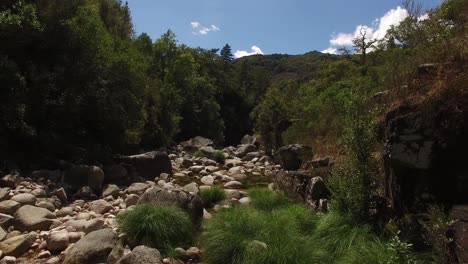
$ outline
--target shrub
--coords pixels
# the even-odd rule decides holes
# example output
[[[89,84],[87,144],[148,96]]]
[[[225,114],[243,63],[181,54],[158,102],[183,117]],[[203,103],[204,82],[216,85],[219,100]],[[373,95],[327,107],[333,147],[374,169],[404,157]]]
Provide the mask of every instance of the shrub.
[[[287,204],[288,200],[284,195],[276,193],[266,188],[254,188],[249,191],[249,196],[251,200],[251,205],[255,208],[260,210],[269,211],[280,207]]]
[[[420,221],[423,229],[423,237],[426,244],[432,247],[433,258],[438,263],[461,263],[461,261],[457,255],[457,247],[459,247],[453,237],[453,232],[450,232],[455,221],[445,214],[443,210],[435,206],[428,207],[428,212],[424,215]]]
[[[225,191],[221,188],[217,187],[211,187],[213,188],[201,190],[200,193],[203,203],[205,207],[211,207],[215,205],[216,203],[226,199],[226,195]]]
[[[167,253],[172,247],[177,247],[190,246],[194,236],[194,227],[187,213],[178,207],[166,206],[156,206],[148,204],[144,204],[138,206],[133,209],[127,211],[118,217],[118,222],[120,230],[128,235],[129,242],[131,246],[144,245],[159,249],[163,254]]]
[[[369,212],[372,201],[371,200],[375,187],[373,173],[374,166],[375,162],[372,153],[375,142],[375,127],[373,115],[367,110],[365,96],[365,87],[357,87],[346,107],[346,122],[344,138],[347,152],[347,159],[344,165],[333,172],[328,182],[332,195],[332,207],[344,214],[348,214],[354,219],[364,222],[369,219]]]

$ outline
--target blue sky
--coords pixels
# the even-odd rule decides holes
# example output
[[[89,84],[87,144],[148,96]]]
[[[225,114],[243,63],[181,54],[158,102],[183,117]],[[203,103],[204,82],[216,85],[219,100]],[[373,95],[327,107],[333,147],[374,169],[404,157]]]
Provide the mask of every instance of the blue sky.
[[[341,46],[348,44],[358,27],[365,26],[376,38],[381,37],[388,25],[397,23],[406,15],[406,11],[401,8],[401,0],[251,0],[238,0],[234,1],[220,0],[128,0],[136,32],[138,33],[146,32],[155,40],[168,29],[172,29],[176,34],[179,42],[193,47],[212,48],[220,48],[227,43],[231,45],[233,52],[239,51],[236,55],[243,56],[253,53],[271,54],[276,53],[300,54],[314,50],[332,52]],[[438,5],[443,0],[421,0],[425,8],[430,8]]]

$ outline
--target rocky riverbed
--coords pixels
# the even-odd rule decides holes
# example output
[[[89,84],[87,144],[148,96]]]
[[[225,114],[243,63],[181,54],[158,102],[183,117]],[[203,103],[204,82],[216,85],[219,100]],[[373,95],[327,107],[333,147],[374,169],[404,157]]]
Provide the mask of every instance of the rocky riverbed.
[[[131,250],[125,243],[125,234],[119,233],[116,217],[135,205],[145,203],[177,205],[188,212],[194,222],[199,223],[205,219],[209,219],[212,215],[203,207],[198,191],[216,186],[223,187],[227,195],[227,199],[214,207],[211,213],[236,203],[244,204],[249,203],[246,190],[253,186],[271,186],[274,178],[285,164],[274,164],[273,159],[259,150],[255,138],[247,136],[239,147],[230,147],[215,151],[211,140],[198,137],[182,143],[168,152],[152,152],[131,156],[123,156],[116,158],[115,164],[101,165],[69,164],[60,168],[44,170],[37,170],[27,174],[16,172],[3,176],[0,180],[0,247],[1,263],[117,263],[197,263],[201,250],[195,247],[176,249],[183,259],[172,262],[165,256],[161,256],[157,250],[141,246]],[[299,150],[293,155],[283,160],[287,163],[302,162],[302,155]],[[223,157],[219,161],[220,153]]]

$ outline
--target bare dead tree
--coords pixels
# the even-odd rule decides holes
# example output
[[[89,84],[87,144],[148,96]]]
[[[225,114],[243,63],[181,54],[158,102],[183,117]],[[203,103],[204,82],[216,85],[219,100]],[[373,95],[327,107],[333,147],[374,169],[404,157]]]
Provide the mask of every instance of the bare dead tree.
[[[402,5],[407,11],[410,17],[417,19],[423,15],[423,6],[422,1],[418,0],[402,0]]]
[[[361,58],[362,74],[365,75],[367,74],[367,54],[369,50],[369,49],[373,48],[374,44],[379,40],[367,36],[367,30],[362,27],[359,29],[360,35],[353,40],[354,47],[356,52],[360,54]]]

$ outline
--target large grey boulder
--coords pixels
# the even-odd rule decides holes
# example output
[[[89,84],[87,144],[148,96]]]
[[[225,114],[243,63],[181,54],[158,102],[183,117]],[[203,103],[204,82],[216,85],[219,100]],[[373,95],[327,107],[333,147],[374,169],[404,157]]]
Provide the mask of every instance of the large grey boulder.
[[[255,145],[249,144],[244,144],[246,145],[241,145],[236,151],[236,155],[241,158],[245,157],[248,153],[253,152],[254,152],[258,149],[257,148]]]
[[[161,256],[160,252],[156,249],[145,246],[138,246],[134,248],[132,252],[126,255],[119,260],[116,264],[160,264],[162,263]]]
[[[122,156],[118,158],[120,161],[133,166],[140,176],[148,180],[154,180],[155,177],[159,177],[161,173],[167,173],[172,175],[172,164],[170,159],[166,152],[157,151],[149,152],[137,155],[127,156]]]
[[[33,171],[30,176],[34,179],[38,179],[43,178],[49,180],[53,182],[59,182],[61,179],[62,174],[60,170],[35,170],[37,171]]]
[[[189,152],[194,152],[204,147],[211,147],[215,144],[214,143],[212,140],[199,136],[196,137],[191,139],[180,143],[180,144],[183,148],[184,151]]]
[[[116,233],[111,229],[107,228],[92,232],[85,236],[74,245],[70,249],[66,251],[64,260],[62,264],[84,264],[82,263],[90,264],[105,263],[107,259],[113,248],[117,245],[118,241],[118,237]]]
[[[280,148],[276,153],[276,157],[279,162],[285,170],[296,170],[300,169],[303,163],[313,158],[313,152],[311,147],[306,145],[298,144],[293,144],[291,145],[287,145]]]
[[[20,203],[17,202],[12,200],[6,200],[0,202],[0,213],[12,215],[21,207]]]
[[[282,191],[288,196],[294,199],[303,201],[313,207],[318,208],[320,199],[326,199],[330,198],[330,193],[321,177],[314,177],[306,172],[296,171],[280,171],[275,175],[274,179],[274,183],[277,188]]]
[[[48,210],[44,208],[37,207],[29,205],[24,205],[16,211],[14,218],[14,224],[15,228],[21,231],[25,231],[48,230],[53,221],[52,219],[56,219],[56,216]]]
[[[95,191],[101,190],[104,179],[104,173],[102,169],[96,166],[79,165],[71,168],[65,173],[64,178],[64,182],[69,185],[70,189],[74,192],[80,188],[85,186],[89,186],[91,188]]]
[[[106,166],[104,170],[105,172],[105,182],[109,183],[110,182],[117,182],[123,180],[127,177],[128,173],[127,169],[125,167],[120,164],[114,164],[112,165]]]
[[[36,237],[35,233],[29,233],[31,234],[27,234],[15,236],[8,239],[0,243],[0,249],[3,253],[3,255],[10,256],[19,257],[28,251],[36,239]]]
[[[89,203],[89,207],[90,211],[96,212],[98,214],[104,214],[108,212],[112,209],[113,209],[112,205],[106,201],[102,199],[98,200],[96,200]]]
[[[36,202],[36,197],[33,195],[29,193],[21,193],[16,195],[15,195],[10,199],[13,201],[17,202],[22,205],[34,205]]]
[[[201,222],[203,215],[203,206],[201,198],[198,194],[191,194],[182,190],[165,190],[158,187],[154,187],[146,190],[144,194],[139,198],[138,204],[143,204],[148,203],[158,205],[177,206],[184,210],[189,214],[191,218],[193,223],[198,226]]]
[[[244,135],[244,136],[241,140],[241,144],[247,144],[256,145],[254,146],[258,147],[260,146],[260,142],[257,137],[258,136],[253,135]]]

